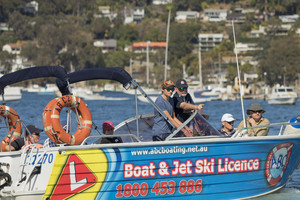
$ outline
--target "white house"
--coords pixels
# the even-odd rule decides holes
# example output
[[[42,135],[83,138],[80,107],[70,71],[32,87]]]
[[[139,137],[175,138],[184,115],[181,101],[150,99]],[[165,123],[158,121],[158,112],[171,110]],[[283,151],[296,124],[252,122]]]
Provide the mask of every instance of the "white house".
[[[262,50],[264,49],[260,47],[257,47],[257,44],[253,43],[237,43],[235,48],[234,49],[235,52],[240,53],[252,52]]]
[[[28,61],[28,59],[20,56],[18,54],[15,59],[13,59],[11,63],[12,71],[12,72],[22,69],[29,68],[34,66],[32,62]]]
[[[295,15],[283,15],[279,16],[279,18],[282,22],[283,23],[294,23],[299,19],[299,15],[297,14],[293,14]]]
[[[32,1],[28,3],[27,2],[24,8],[24,12],[27,13],[33,14],[35,15],[38,11],[38,2],[36,1]]]
[[[201,51],[208,51],[212,49],[216,46],[221,44],[222,40],[224,39],[224,35],[222,34],[198,34],[198,39],[200,43],[201,49]]]
[[[196,11],[177,11],[176,14],[175,21],[178,22],[185,22],[190,19],[195,19],[199,18],[199,13]]]
[[[142,20],[143,19],[145,15],[145,11],[144,8],[142,8],[136,7],[138,8],[130,9],[125,8],[124,11],[124,15],[125,19],[124,22],[125,26],[126,24],[130,24],[134,22],[138,22]]]
[[[215,22],[226,21],[228,12],[228,10],[222,9],[218,10],[218,9],[215,10],[211,9],[207,9],[206,11],[205,9],[203,16],[203,20],[206,21]]]
[[[100,47],[102,49],[102,53],[105,53],[116,50],[117,48],[117,40],[113,39],[106,39],[102,40],[98,40],[94,41],[94,44],[92,44],[96,47]]]
[[[165,5],[173,2],[171,1],[173,0],[154,0],[151,2],[155,5]]]
[[[250,35],[250,37],[255,38],[257,38],[261,36],[262,35],[266,35],[266,27],[264,26],[259,25],[259,29],[257,30],[251,30]]]
[[[104,18],[109,18],[111,20],[115,19],[117,17],[117,13],[113,12],[112,13],[109,6],[100,6],[99,5],[98,10],[100,14],[99,15],[95,15],[95,17]]]
[[[25,41],[23,41],[19,43],[13,43],[7,44],[2,47],[2,51],[6,51],[10,54],[14,54],[19,55],[21,53],[21,49],[22,45],[28,43]]]

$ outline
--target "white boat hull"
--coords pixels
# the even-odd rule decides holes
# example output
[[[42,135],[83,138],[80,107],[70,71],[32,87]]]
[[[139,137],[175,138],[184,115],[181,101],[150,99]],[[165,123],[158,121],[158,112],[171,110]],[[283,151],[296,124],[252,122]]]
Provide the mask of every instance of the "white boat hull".
[[[21,88],[19,87],[6,87],[4,93],[4,97],[5,101],[17,101],[21,99],[22,97]]]
[[[268,96],[268,103],[270,104],[287,105],[292,105],[296,103],[297,95],[293,88],[291,87],[283,87],[285,86],[277,87],[279,86],[272,88],[272,91],[271,95]]]
[[[276,98],[270,99],[268,100],[268,104],[272,104],[283,105],[292,105],[296,103],[296,98],[292,98],[292,97],[290,98]]]

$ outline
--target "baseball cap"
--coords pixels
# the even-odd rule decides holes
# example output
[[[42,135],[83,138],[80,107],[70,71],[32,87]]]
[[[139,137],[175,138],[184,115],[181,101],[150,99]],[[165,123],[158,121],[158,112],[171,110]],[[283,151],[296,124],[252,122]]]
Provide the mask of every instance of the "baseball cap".
[[[173,81],[169,80],[165,80],[162,85],[162,89],[173,88],[175,87],[175,85]]]
[[[27,125],[26,129],[27,127],[27,129],[31,134],[40,135],[40,132],[43,132],[43,130],[38,128],[37,126],[31,125]]]
[[[231,122],[236,120],[233,116],[232,114],[226,113],[222,116],[221,122],[226,121],[227,122]]]
[[[178,79],[180,80],[177,80],[175,85],[176,85],[177,88],[188,87],[188,85],[186,81],[187,80],[182,79]]]
[[[103,126],[103,130],[109,130],[114,129],[114,126],[112,122],[110,121],[105,121],[102,126]]]

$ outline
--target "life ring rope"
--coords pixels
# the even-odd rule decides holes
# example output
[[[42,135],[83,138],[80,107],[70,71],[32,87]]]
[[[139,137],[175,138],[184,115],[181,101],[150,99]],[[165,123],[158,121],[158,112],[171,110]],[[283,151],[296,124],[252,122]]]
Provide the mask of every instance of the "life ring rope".
[[[72,145],[77,144],[81,144],[86,137],[91,133],[92,125],[92,119],[90,111],[86,105],[83,100],[78,97],[71,95],[66,95],[61,97],[54,99],[48,103],[44,110],[43,115],[43,121],[44,129],[49,138],[58,144],[63,144],[63,143]],[[75,113],[78,125],[76,132],[72,135],[67,133],[62,127],[60,121],[60,113],[64,107],[69,108]]]

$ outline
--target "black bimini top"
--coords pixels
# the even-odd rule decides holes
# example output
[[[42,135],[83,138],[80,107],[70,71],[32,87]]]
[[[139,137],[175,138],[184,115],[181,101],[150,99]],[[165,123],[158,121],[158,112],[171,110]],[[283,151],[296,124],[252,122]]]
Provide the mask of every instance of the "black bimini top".
[[[124,69],[118,67],[112,68],[106,68],[102,67],[104,68],[88,68],[73,72],[68,74],[68,79],[70,84],[82,81],[92,80],[99,79],[103,79],[114,80],[120,82],[127,89],[130,85],[132,78]],[[66,82],[62,81],[62,79],[57,79],[56,81],[59,89],[62,94],[63,95],[70,94],[68,87]]]
[[[20,70],[7,74],[3,75],[0,79],[0,91],[2,95],[4,92],[4,88],[8,85],[23,81],[30,79],[45,77],[55,77],[63,82],[66,82],[68,78],[67,74],[64,68],[63,68],[59,66],[40,66],[36,67],[33,67]]]

